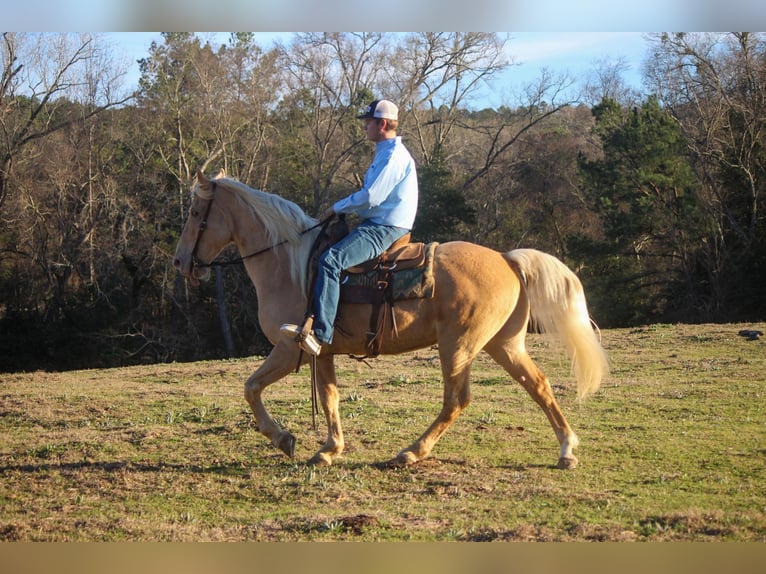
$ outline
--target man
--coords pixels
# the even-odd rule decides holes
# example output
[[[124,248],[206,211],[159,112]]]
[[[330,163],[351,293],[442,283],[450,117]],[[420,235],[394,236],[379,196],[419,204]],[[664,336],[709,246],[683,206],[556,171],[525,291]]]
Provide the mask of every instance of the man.
[[[316,356],[320,354],[322,346],[332,342],[340,291],[340,275],[343,270],[379,256],[396,241],[412,229],[418,205],[418,186],[415,162],[397,134],[398,124],[398,107],[388,100],[374,100],[358,118],[363,120],[367,139],[375,143],[375,155],[372,163],[365,175],[363,188],[338,201],[324,213],[323,220],[338,214],[357,214],[361,220],[358,226],[342,240],[328,249],[319,259],[319,268],[314,290],[314,302],[313,331],[307,331],[296,325],[286,324],[281,327],[282,334],[297,342],[305,352]]]

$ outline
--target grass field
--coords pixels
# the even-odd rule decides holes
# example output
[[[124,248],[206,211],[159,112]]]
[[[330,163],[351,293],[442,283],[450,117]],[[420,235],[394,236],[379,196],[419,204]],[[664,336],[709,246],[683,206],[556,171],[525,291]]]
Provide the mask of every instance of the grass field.
[[[598,394],[578,405],[568,361],[547,336],[530,335],[530,352],[551,381],[562,408],[581,441],[577,470],[557,471],[558,445],[545,417],[521,388],[483,354],[473,367],[473,402],[435,448],[432,458],[405,470],[378,467],[418,436],[439,412],[442,391],[435,349],[374,360],[370,367],[346,357],[337,358],[347,451],[335,466],[317,469],[304,464],[325,438],[324,420],[312,431],[308,369],[268,388],[264,400],[274,416],[298,438],[295,460],[286,458],[259,433],[243,396],[243,381],[260,362],[260,358],[57,373],[38,372],[0,375],[0,541],[121,541],[125,540],[256,541],[335,540],[388,541],[766,541],[766,340],[748,341],[736,334],[742,327],[763,329],[763,325],[654,325],[641,328],[605,330],[602,335],[613,369]]]

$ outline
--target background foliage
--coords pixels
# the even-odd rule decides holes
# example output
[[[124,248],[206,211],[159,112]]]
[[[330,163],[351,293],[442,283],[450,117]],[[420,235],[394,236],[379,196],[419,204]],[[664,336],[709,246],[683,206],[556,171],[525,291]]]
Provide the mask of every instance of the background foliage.
[[[621,81],[619,63],[605,62],[582,85],[544,73],[519,95],[517,104],[477,110],[473,97],[481,84],[506,66],[503,36],[486,33],[300,33],[290,42],[265,51],[250,33],[233,33],[226,45],[212,46],[193,33],[166,33],[142,60],[139,90],[131,95],[120,89],[121,70],[109,58],[108,46],[92,35],[3,33],[0,54],[0,370],[58,369],[242,356],[267,352],[269,343],[258,332],[256,295],[242,269],[228,268],[199,289],[189,289],[172,268],[172,254],[188,208],[190,178],[199,166],[211,173],[220,169],[252,186],[287,197],[315,216],[336,199],[357,189],[373,152],[354,117],[367,101],[382,95],[401,104],[401,134],[418,162],[422,200],[415,231],[416,240],[469,240],[502,250],[530,246],[553,253],[577,271],[586,286],[592,314],[601,327],[623,327],[658,321],[711,322],[764,320],[766,303],[760,289],[766,278],[763,195],[766,164],[766,34],[652,34],[644,70],[645,94],[636,93]]]

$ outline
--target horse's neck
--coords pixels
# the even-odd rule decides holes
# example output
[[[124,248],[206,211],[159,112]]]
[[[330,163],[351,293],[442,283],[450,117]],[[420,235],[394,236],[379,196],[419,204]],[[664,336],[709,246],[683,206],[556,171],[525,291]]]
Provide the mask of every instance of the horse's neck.
[[[259,325],[266,336],[274,343],[278,340],[280,326],[285,323],[300,323],[306,312],[308,303],[303,289],[292,278],[283,247],[278,247],[267,252],[244,261],[249,276],[256,290],[257,298]]]
[[[273,321],[286,322],[285,314],[289,316],[289,309],[300,308],[302,314],[306,309],[305,288],[293,279],[289,258],[290,247],[286,245],[274,245],[264,232],[261,224],[240,213],[235,219],[234,240],[244,261],[247,272],[257,292],[259,311],[262,323],[268,321],[267,314],[274,314]],[[267,325],[262,325],[265,331]],[[255,253],[259,254],[248,257]]]
[[[287,292],[291,295],[295,292],[300,293],[303,289],[296,283],[291,274],[287,251],[285,246],[277,246],[251,257],[247,256],[264,248],[264,244],[258,244],[252,243],[253,248],[244,243],[239,248],[241,256],[246,258],[244,262],[249,275],[253,282],[258,293],[259,300],[269,299],[275,296],[279,297],[281,293]]]

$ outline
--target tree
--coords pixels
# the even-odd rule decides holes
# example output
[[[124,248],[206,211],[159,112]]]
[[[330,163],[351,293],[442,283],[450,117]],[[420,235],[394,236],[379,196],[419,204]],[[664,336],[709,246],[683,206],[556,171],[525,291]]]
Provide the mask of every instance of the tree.
[[[120,81],[125,72],[108,57],[108,50],[98,37],[86,34],[35,34],[3,33],[1,46],[2,68],[0,83],[0,216],[4,232],[0,235],[0,271],[3,326],[20,325],[19,331],[7,339],[12,347],[6,353],[16,361],[30,353],[48,361],[55,347],[41,342],[53,335],[63,348],[54,353],[66,362],[69,345],[75,343],[67,326],[91,326],[110,309],[111,275],[104,252],[111,244],[110,218],[117,210],[114,182],[108,168],[114,150],[104,145],[103,131],[109,129],[103,119],[132,98],[121,92]]]
[[[498,248],[507,249],[509,245],[522,245],[529,225],[527,218],[528,192],[523,183],[534,141],[546,130],[546,126],[556,124],[555,118],[570,107],[572,101],[565,95],[572,80],[565,76],[555,77],[544,69],[537,80],[527,85],[520,97],[522,102],[516,106],[503,106],[489,114],[482,112],[462,112],[461,123],[462,129],[451,137],[448,148],[451,168],[461,176],[460,190],[470,205],[476,209],[477,223],[468,239]]]
[[[691,168],[686,143],[679,128],[667,112],[661,109],[656,98],[649,98],[641,107],[626,111],[614,100],[606,100],[592,109],[596,122],[595,133],[603,144],[603,157],[591,160],[582,158],[583,193],[590,197],[602,223],[603,237],[586,239],[581,236],[574,238],[572,243],[584,260],[589,259],[599,264],[585,272],[592,277],[601,277],[598,299],[609,324],[632,324],[671,317],[675,312],[686,317],[700,305],[702,294],[697,286],[697,245],[705,238],[707,230],[700,212],[697,191],[700,185]]]
[[[224,45],[213,45],[199,34],[166,33],[142,62],[141,92],[133,102],[118,94],[119,68],[110,63],[96,36],[3,34],[0,85],[0,247],[0,363],[3,368],[58,368],[221,357],[266,352],[270,345],[259,333],[255,293],[244,271],[233,265],[217,275],[215,283],[189,290],[172,267],[172,253],[189,206],[189,180],[196,167],[223,168],[235,178],[294,200],[316,215],[333,200],[358,188],[374,148],[366,143],[356,115],[372,99],[384,97],[400,104],[400,133],[417,161],[422,201],[415,229],[416,240],[471,240],[499,250],[530,246],[557,254],[578,271],[588,290],[591,309],[601,326],[619,326],[661,320],[755,320],[763,317],[766,303],[759,290],[766,276],[766,243],[763,218],[765,89],[764,33],[656,35],[646,70],[647,83],[656,95],[639,101],[623,90],[621,61],[602,60],[584,86],[593,110],[572,100],[574,79],[544,71],[510,102],[496,109],[472,109],[474,90],[507,64],[505,38],[495,34],[445,33],[385,34],[298,34],[293,43],[262,51],[251,33],[234,33]]]
[[[623,57],[612,58],[606,57],[595,61],[591,69],[587,74],[583,86],[583,102],[592,108],[605,100],[613,100],[628,108],[639,104],[639,96],[634,89],[627,85],[622,74],[631,68]]]
[[[450,162],[450,152],[444,147],[455,128],[460,125],[461,113],[482,84],[507,67],[508,62],[504,55],[506,40],[496,33],[437,32],[424,32],[409,34],[395,50],[390,68],[392,98],[397,98],[405,112],[405,129],[417,146],[424,165],[428,165],[432,160],[438,164],[444,161]]]
[[[291,44],[280,48],[286,92],[280,107],[280,130],[284,142],[281,152],[282,174],[293,181],[292,189],[284,189],[282,195],[291,196],[315,216],[338,195],[346,194],[349,188],[360,186],[360,152],[365,139],[356,116],[361,108],[370,101],[384,65],[386,50],[383,33],[303,33],[297,35]],[[295,183],[308,186],[308,189],[296,189]],[[295,197],[308,191],[311,196]]]
[[[186,214],[186,187],[196,170],[210,156],[210,146],[204,143],[206,111],[201,97],[200,78],[196,72],[204,68],[200,60],[210,55],[212,48],[208,45],[202,46],[200,39],[191,32],[176,33],[162,33],[164,43],[153,42],[147,58],[140,60],[141,77],[139,81],[141,92],[139,104],[150,113],[148,120],[153,124],[148,129],[157,134],[156,150],[174,184],[177,195],[178,221],[183,221]]]
[[[227,278],[219,267],[215,273],[215,292],[207,293],[201,300],[191,294],[182,278],[174,272],[170,255],[186,215],[189,202],[188,187],[197,169],[217,164],[226,168],[228,174],[241,179],[264,183],[268,180],[268,167],[265,160],[269,128],[268,115],[278,98],[276,52],[264,53],[254,42],[252,34],[232,34],[228,44],[216,48],[193,33],[164,33],[162,44],[153,43],[148,58],[141,61],[142,106],[147,134],[152,138],[149,147],[168,174],[152,201],[157,203],[155,212],[164,214],[152,222],[157,228],[155,238],[161,238],[168,257],[162,263],[164,276],[174,278],[167,295],[180,331],[192,333],[199,341],[210,337],[199,329],[200,323],[208,328],[213,316],[218,320],[221,338],[214,344],[223,346],[228,357],[237,354],[231,330],[236,327],[230,317],[248,317],[248,313],[239,311],[244,307],[257,307],[253,291],[246,289],[250,282],[243,270],[235,270]],[[250,294],[249,300],[244,301],[228,292]],[[177,206],[174,213],[167,213],[169,204]],[[207,301],[214,301],[217,312],[209,305]]]
[[[30,143],[54,133],[72,124],[95,116],[110,108],[121,105],[133,98],[120,92],[124,71],[115,67],[106,54],[106,48],[94,36],[87,34],[41,34],[3,32],[0,48],[0,128],[0,213],[8,195],[15,162],[22,162],[22,152]],[[63,106],[74,101],[83,105],[81,116],[64,113]]]
[[[653,34],[653,55],[645,70],[648,83],[680,128],[694,160],[693,166],[703,184],[700,197],[712,232],[705,242],[707,252],[701,262],[705,268],[710,296],[705,309],[708,320],[723,318],[766,318],[766,301],[762,296],[762,286],[766,278],[766,223],[763,217],[766,188],[766,45],[766,33],[691,34]]]
[[[516,207],[516,216],[513,220],[513,227],[506,232],[506,236],[521,245],[529,245],[551,253],[571,264],[568,242],[569,237],[598,227],[597,219],[589,208],[587,200],[579,186],[578,161],[581,156],[592,157],[592,132],[594,121],[590,109],[584,105],[565,107],[528,133],[519,141],[512,171],[506,172],[506,176],[513,174],[514,184],[507,201]]]
[[[428,165],[422,167],[418,169],[419,191],[419,208],[413,234],[419,241],[446,241],[453,240],[461,235],[461,226],[476,224],[476,218],[475,209],[467,204],[465,196],[461,193],[458,185],[453,181],[453,177],[443,160],[433,159]]]

